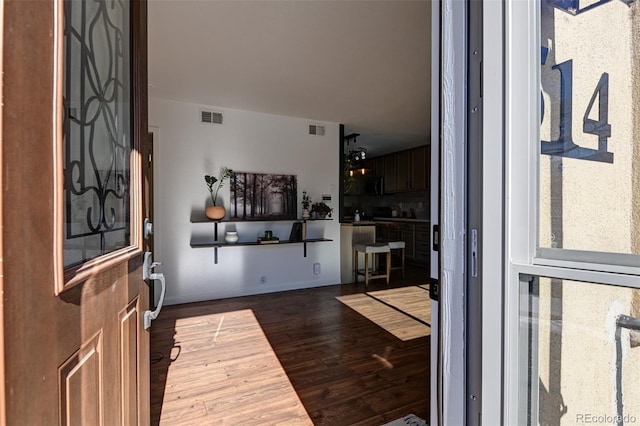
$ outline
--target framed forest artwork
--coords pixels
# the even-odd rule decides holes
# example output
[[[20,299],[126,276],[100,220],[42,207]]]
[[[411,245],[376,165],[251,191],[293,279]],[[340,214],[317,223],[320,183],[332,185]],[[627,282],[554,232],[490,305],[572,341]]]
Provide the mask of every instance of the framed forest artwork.
[[[295,220],[297,216],[297,175],[267,174],[235,171],[230,180],[230,209],[229,213],[232,220]]]

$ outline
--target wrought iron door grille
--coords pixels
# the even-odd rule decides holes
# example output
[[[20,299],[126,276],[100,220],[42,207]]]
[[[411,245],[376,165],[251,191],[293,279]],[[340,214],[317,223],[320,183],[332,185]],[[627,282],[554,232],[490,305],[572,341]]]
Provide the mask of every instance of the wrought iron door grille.
[[[64,142],[65,266],[71,266],[129,245],[130,241],[130,178],[129,169],[132,139],[131,135],[130,6],[128,1],[101,0],[97,1],[66,0],[64,4]]]

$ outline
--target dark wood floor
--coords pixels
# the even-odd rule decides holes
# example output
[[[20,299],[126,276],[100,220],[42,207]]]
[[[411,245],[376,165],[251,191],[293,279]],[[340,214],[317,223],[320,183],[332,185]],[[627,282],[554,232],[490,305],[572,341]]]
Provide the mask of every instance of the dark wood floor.
[[[312,422],[318,425],[379,425],[412,413],[429,420],[430,338],[424,337],[403,342],[367,319],[336,300],[336,296],[364,292],[364,284],[360,283],[276,293],[165,307],[152,328],[151,341],[152,360],[151,371],[151,384],[152,424],[160,424],[164,397],[172,362],[178,356],[175,325],[181,318],[251,309],[263,332]],[[407,266],[406,279],[399,280],[400,271],[394,271],[390,288],[429,283],[427,269]],[[394,368],[388,369],[372,355],[383,354],[390,348],[389,360]],[[369,286],[369,291],[387,289],[384,280],[374,280]],[[183,422],[167,421],[163,415],[162,424],[207,424],[193,419]],[[184,372],[180,379],[187,382],[199,379]],[[253,410],[262,403],[257,395],[251,402]],[[207,333],[215,334],[215,326],[209,324]],[[181,383],[186,389],[190,383]]]

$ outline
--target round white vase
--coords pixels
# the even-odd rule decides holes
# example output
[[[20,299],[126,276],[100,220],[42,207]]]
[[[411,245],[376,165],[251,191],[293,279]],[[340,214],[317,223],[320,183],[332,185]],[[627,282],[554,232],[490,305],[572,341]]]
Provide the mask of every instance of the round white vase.
[[[227,231],[225,234],[225,239],[226,243],[231,244],[233,244],[237,242],[239,238],[237,231]]]

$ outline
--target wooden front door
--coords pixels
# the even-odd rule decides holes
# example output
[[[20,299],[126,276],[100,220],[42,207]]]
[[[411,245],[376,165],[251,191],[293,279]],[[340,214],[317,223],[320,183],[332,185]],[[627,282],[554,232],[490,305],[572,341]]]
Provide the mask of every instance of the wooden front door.
[[[145,1],[0,0],[2,35],[2,125],[1,196],[1,249],[0,360],[0,425],[124,425],[149,423],[149,335],[143,325],[143,314],[149,307],[149,287],[142,277],[143,255],[146,249],[141,227],[148,207],[143,193],[146,163],[141,159],[147,133],[146,31],[146,5]],[[97,49],[107,49],[108,54],[96,54]]]

